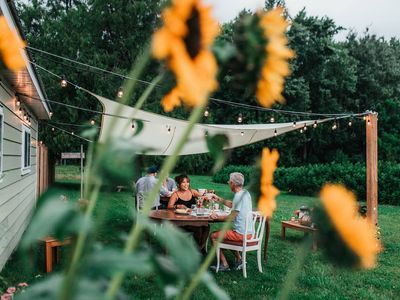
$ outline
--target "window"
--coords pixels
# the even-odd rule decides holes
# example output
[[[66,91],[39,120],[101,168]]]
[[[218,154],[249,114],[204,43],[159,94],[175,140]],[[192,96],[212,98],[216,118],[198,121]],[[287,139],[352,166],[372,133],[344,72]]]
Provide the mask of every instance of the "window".
[[[0,181],[1,183],[2,175],[1,177],[3,170],[3,146],[4,126],[4,116],[3,109],[0,105]]]
[[[25,174],[30,172],[31,162],[31,133],[29,128],[24,126],[22,126],[22,147],[21,166],[21,170],[22,174]]]

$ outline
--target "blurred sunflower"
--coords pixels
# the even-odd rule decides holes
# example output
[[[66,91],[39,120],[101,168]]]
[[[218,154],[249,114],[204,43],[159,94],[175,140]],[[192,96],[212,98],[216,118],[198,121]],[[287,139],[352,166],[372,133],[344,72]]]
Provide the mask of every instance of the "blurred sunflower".
[[[315,217],[314,221],[317,222],[319,230],[319,239],[326,252],[330,258],[340,265],[351,266],[356,266],[364,268],[373,268],[376,263],[377,254],[381,251],[381,245],[377,237],[376,228],[367,220],[358,215],[358,206],[354,194],[341,185],[325,185],[320,194],[322,206],[316,209]]]
[[[217,70],[217,63],[210,49],[213,42],[219,31],[219,27],[217,23],[211,16],[211,8],[202,4],[200,0],[173,0],[171,6],[164,10],[162,17],[164,26],[154,33],[152,44],[152,53],[157,59],[166,60],[169,68],[174,74],[176,78],[176,85],[163,99],[161,103],[165,111],[172,111],[176,106],[180,106],[182,102],[191,107],[204,103],[207,99],[209,94],[217,88],[217,82],[215,78]]]
[[[273,212],[276,208],[276,204],[275,197],[279,194],[279,190],[273,185],[273,175],[276,168],[279,157],[279,152],[275,149],[271,151],[267,148],[264,148],[262,152],[261,165],[260,188],[260,193],[258,205],[258,209],[267,217],[272,217]]]
[[[14,31],[12,31],[7,22],[4,16],[0,16],[0,51],[2,60],[7,67],[8,68],[14,71],[17,71],[21,69],[25,66],[25,62],[21,54],[21,49],[25,47],[25,44]]]
[[[282,17],[283,9],[282,7],[278,7],[262,15],[260,19],[260,25],[263,29],[265,38],[268,42],[265,48],[266,54],[264,65],[263,65],[257,86],[257,90],[256,94],[260,104],[265,107],[269,107],[273,105],[275,101],[282,102],[284,101],[282,94],[284,87],[284,77],[290,74],[288,59],[294,57],[294,52],[286,46],[288,42],[285,36],[285,32],[288,25],[287,21]]]

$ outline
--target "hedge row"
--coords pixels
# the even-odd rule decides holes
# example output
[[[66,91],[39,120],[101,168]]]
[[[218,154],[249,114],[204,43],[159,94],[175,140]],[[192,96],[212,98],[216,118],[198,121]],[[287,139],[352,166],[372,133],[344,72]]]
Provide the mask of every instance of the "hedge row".
[[[276,170],[274,177],[275,185],[280,189],[298,195],[314,196],[318,194],[322,186],[326,183],[340,183],[344,185],[355,193],[360,201],[365,201],[366,197],[366,175],[365,164],[337,163],[331,163],[329,164],[319,164],[307,165],[299,167],[281,167]],[[378,195],[379,203],[383,203],[395,205],[400,205],[400,164],[379,162],[378,169]],[[213,182],[226,183],[230,172],[240,172],[244,174],[246,184],[250,182],[252,178],[256,173],[254,167],[244,166],[233,166],[231,165],[224,168],[213,176]]]

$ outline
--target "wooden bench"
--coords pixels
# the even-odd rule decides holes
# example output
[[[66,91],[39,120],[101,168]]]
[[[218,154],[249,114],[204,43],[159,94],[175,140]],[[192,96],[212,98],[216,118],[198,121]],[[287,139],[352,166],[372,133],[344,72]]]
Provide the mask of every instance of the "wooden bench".
[[[54,261],[58,262],[59,260],[59,247],[66,245],[71,243],[71,238],[67,238],[62,241],[60,241],[51,236],[47,236],[39,240],[44,241],[45,247],[45,272],[47,273],[52,272],[53,268],[53,263]]]
[[[282,240],[285,240],[286,236],[286,228],[291,228],[291,229],[304,232],[306,234],[311,233],[313,236],[313,240],[312,249],[315,250],[317,249],[316,234],[318,230],[315,228],[308,226],[301,225],[298,221],[282,221],[281,224],[281,236]]]

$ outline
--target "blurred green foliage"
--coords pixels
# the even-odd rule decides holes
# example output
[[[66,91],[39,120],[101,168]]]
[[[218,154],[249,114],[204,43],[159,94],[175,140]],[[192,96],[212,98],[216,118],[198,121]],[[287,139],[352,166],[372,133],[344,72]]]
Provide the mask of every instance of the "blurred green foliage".
[[[359,201],[365,201],[366,197],[366,171],[364,163],[352,163],[348,162],[338,163],[333,162],[326,164],[309,164],[298,167],[278,167],[274,175],[274,183],[280,190],[289,192],[298,195],[317,196],[322,187],[326,183],[341,183],[356,194]],[[400,205],[400,192],[398,188],[400,185],[400,164],[386,162],[380,161],[378,165],[378,198],[380,203],[395,205]],[[229,165],[213,175],[213,182],[225,183],[229,177],[230,172],[242,172],[245,177],[245,182],[249,183],[258,178],[257,169],[251,166],[241,166]]]

